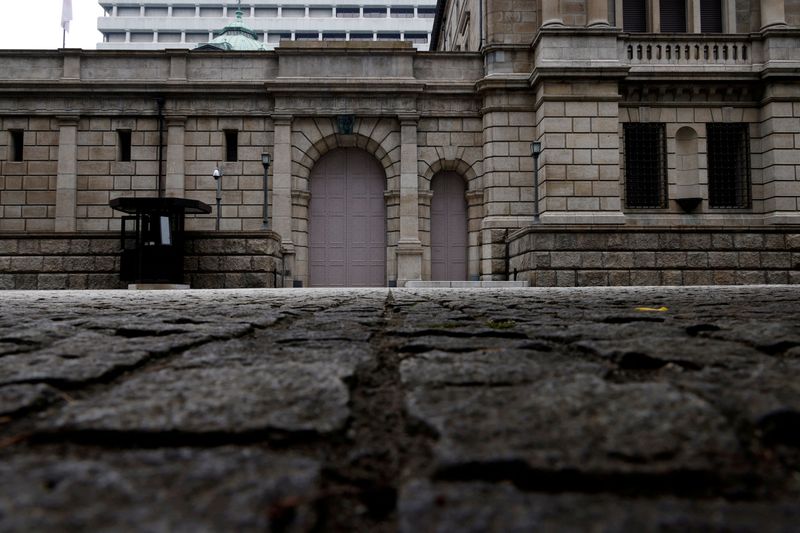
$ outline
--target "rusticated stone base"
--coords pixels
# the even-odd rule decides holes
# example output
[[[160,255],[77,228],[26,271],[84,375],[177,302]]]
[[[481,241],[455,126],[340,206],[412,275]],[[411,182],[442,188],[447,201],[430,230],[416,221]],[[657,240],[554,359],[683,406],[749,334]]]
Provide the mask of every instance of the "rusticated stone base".
[[[120,243],[118,235],[106,232],[90,234],[0,234],[0,289],[38,289],[42,290],[73,289],[125,289],[129,283],[119,280],[120,262]],[[243,233],[212,233],[188,232],[186,236],[184,265],[185,271],[184,281],[194,288],[257,288],[282,286],[280,240],[279,236],[273,232]]]
[[[567,227],[540,226],[525,228],[509,236],[509,279],[528,280],[531,286],[596,286],[794,284],[800,283],[800,227],[727,229],[717,228],[680,229],[674,228],[616,228],[612,229],[581,226]]]

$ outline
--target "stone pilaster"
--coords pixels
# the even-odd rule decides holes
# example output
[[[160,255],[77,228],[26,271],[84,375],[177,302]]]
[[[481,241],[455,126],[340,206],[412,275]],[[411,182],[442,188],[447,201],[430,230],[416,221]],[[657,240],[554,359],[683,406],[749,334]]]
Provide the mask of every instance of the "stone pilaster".
[[[419,235],[419,195],[417,170],[418,166],[417,137],[417,129],[418,117],[414,116],[404,117],[400,118],[401,140],[400,213],[400,234],[397,246],[397,286],[404,286],[406,281],[422,279],[422,260],[423,250]]]
[[[561,11],[560,0],[550,0],[542,3],[542,26],[555,25],[563,25],[563,17]]]
[[[77,182],[77,135],[79,116],[59,116],[59,145],[57,171],[55,232],[76,232]]]
[[[761,28],[762,30],[770,27],[786,25],[784,0],[761,0]]]
[[[272,229],[281,236],[285,268],[284,285],[291,287],[295,274],[294,269],[295,249],[292,237],[292,149],[291,140],[292,116],[274,116],[274,151],[272,167]]]
[[[594,26],[609,26],[609,4],[607,0],[587,0],[588,7],[587,26],[591,27]]]
[[[168,133],[166,157],[166,177],[165,196],[170,197],[185,197],[185,131],[186,117],[182,116],[170,116],[166,118],[166,124]]]

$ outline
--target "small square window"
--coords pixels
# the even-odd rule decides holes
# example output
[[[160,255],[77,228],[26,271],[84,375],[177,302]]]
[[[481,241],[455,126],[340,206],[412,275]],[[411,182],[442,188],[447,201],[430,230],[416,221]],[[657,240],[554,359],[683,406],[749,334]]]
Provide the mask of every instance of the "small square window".
[[[16,162],[20,162],[24,160],[24,130],[10,130],[10,160]]]
[[[130,130],[118,130],[118,161],[123,162],[131,162],[131,141],[132,135]]]
[[[229,162],[234,162],[238,161],[238,130],[225,130],[225,160]]]

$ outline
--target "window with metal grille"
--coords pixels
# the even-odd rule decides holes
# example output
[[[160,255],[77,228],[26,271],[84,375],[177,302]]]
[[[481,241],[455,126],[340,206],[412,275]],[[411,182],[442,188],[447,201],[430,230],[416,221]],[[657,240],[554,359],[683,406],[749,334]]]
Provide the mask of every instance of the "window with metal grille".
[[[623,29],[627,32],[647,32],[647,13],[646,0],[623,0]]]
[[[661,32],[668,33],[687,33],[687,19],[686,0],[661,0],[660,5],[660,18]]]
[[[624,127],[626,208],[667,208],[667,203],[666,140],[664,123],[626,123]]]
[[[225,160],[231,162],[238,161],[238,130],[225,130]]]
[[[10,130],[10,160],[16,162],[20,162],[24,160],[24,130]]]
[[[722,0],[701,0],[700,6],[701,26],[701,32],[706,33],[722,33]]]
[[[131,162],[131,154],[132,134],[130,130],[118,130],[118,161],[123,162]]]
[[[707,128],[707,143],[709,208],[749,208],[751,204],[751,182],[749,128],[747,123],[708,123]]]

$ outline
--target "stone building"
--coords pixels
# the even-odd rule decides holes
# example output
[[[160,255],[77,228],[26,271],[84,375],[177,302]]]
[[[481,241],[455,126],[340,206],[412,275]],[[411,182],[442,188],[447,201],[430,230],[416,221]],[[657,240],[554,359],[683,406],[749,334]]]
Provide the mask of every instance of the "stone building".
[[[169,48],[190,48],[211,41],[240,8],[246,22],[266,49],[273,49],[282,40],[346,41],[355,40],[381,41],[390,40],[412,42],[419,50],[428,50],[431,26],[435,12],[436,0],[372,0],[366,3],[341,0],[247,0],[243,3],[231,0],[98,0],[104,11],[104,16],[98,19],[98,29],[104,37],[97,49],[155,50]]]
[[[214,204],[213,168],[223,168],[222,232],[214,233],[214,215],[187,220],[194,240],[186,266],[196,287],[270,284],[264,273],[279,271],[285,285],[403,285],[412,280],[503,280],[516,277],[537,285],[759,283],[799,282],[800,264],[800,85],[800,3],[788,0],[658,1],[531,0],[439,1],[429,53],[400,42],[284,42],[274,51],[0,51],[0,154],[3,158],[0,186],[0,282],[4,287],[113,285],[115,235],[121,220],[107,205],[117,196],[182,196]],[[269,230],[262,230],[262,152],[270,152]],[[542,146],[535,174],[531,141]]]

